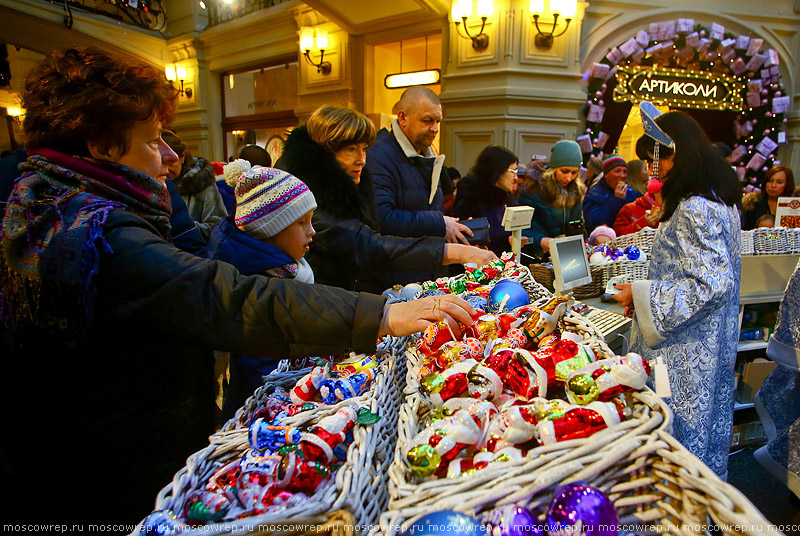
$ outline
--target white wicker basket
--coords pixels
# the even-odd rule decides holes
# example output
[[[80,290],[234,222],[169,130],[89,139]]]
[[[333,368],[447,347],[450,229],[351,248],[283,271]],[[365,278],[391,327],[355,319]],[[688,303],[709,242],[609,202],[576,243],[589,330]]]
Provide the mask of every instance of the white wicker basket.
[[[406,371],[404,360],[395,356],[402,356],[409,338],[386,338],[380,346],[381,364],[369,390],[358,397],[295,415],[284,420],[283,424],[289,426],[305,426],[334,413],[342,406],[353,404],[367,407],[382,418],[373,426],[355,426],[353,442],[348,447],[346,460],[329,482],[325,483],[307,500],[279,511],[241,519],[202,526],[182,533],[187,535],[254,534],[259,526],[281,523],[300,524],[338,510],[346,510],[352,514],[357,526],[364,527],[375,524],[388,502],[388,492],[385,474],[393,458],[396,436],[395,432],[399,407],[402,400],[402,381]],[[297,371],[273,372],[266,381],[225,426],[221,431],[210,437],[210,445],[187,458],[187,465],[176,474],[172,482],[159,492],[154,510],[170,509],[177,513],[183,512],[183,504],[190,492],[204,487],[214,472],[231,461],[242,456],[249,447],[247,430],[253,416],[276,385],[289,389],[310,369]]]
[[[752,230],[741,230],[740,255],[755,255],[755,248],[754,235]]]
[[[646,279],[649,266],[649,260],[630,260],[618,259],[618,260],[603,267],[609,270],[606,279],[607,280],[611,277],[622,275],[628,275],[632,281]]]
[[[417,483],[410,480],[403,458],[405,447],[419,430],[417,415],[424,404],[419,395],[410,395],[400,410],[400,418],[398,424],[398,440],[394,461],[389,470],[390,483],[389,488],[390,496],[389,509],[394,510],[416,508],[422,505],[435,503],[443,509],[450,508],[449,498],[474,490],[478,493],[483,489],[493,486],[498,481],[505,481],[519,473],[521,466],[527,471],[552,463],[558,465],[588,451],[594,452],[612,447],[620,438],[647,433],[657,428],[671,430],[671,412],[655,394],[648,390],[641,393],[636,393],[634,399],[633,416],[628,420],[599,432],[587,438],[571,440],[531,449],[523,459],[497,463],[465,476],[454,478],[444,478]]]
[[[794,246],[793,242],[793,238],[785,228],[759,228],[754,230],[753,229],[755,254],[760,255],[783,254],[788,254],[792,252]]]
[[[427,493],[423,499],[385,512],[381,517],[381,525],[373,530],[370,536],[394,536],[431,511],[448,509],[460,511],[473,516],[504,504],[515,504],[527,507],[545,525],[544,513],[558,485],[583,480],[606,493],[614,503],[623,533],[693,535],[707,535],[706,528],[715,524],[722,534],[736,536],[743,534],[754,536],[781,534],[749,501],[740,491],[720,479],[704,464],[667,433],[663,424],[650,427],[654,423],[638,421],[634,427],[623,430],[604,430],[564,453],[544,452],[501,474],[486,475],[480,479],[462,479],[459,485]],[[651,420],[659,415],[657,407],[650,405],[655,395],[648,393],[637,393],[639,398],[650,411]]]
[[[628,246],[635,246],[649,255],[657,229],[647,227],[636,232],[620,236],[613,240],[608,244],[610,247],[622,249]]]

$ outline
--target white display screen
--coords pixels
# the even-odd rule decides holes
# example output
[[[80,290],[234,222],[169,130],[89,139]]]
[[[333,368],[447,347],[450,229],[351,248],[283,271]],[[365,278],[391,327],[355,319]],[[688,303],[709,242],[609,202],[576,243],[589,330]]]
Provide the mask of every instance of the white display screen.
[[[558,238],[551,243],[551,253],[554,269],[556,271],[554,285],[558,293],[593,282],[589,268],[582,235]]]

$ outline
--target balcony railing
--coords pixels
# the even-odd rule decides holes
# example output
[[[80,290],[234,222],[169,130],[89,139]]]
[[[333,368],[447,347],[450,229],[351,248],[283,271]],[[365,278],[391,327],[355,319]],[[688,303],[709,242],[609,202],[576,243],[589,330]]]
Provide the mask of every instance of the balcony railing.
[[[223,0],[204,0],[208,10],[208,18],[209,26],[212,26],[242,17],[257,11],[290,1],[291,0],[231,0],[230,2]]]
[[[67,28],[72,28],[73,18],[72,10],[84,11],[107,17],[123,23],[131,24],[141,28],[160,32],[164,30],[166,25],[166,16],[161,0],[68,0],[62,1],[48,0],[50,4],[62,8],[65,13],[63,22]]]

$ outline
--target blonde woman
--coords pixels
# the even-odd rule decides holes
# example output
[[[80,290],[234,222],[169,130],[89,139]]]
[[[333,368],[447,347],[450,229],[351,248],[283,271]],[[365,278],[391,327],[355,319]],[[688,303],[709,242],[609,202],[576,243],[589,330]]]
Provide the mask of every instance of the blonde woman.
[[[376,130],[371,121],[358,111],[330,106],[323,106],[312,113],[306,124],[293,130],[286,141],[283,155],[275,166],[296,176],[306,183],[316,198],[318,206],[312,221],[316,233],[307,256],[318,282],[348,289],[380,291],[398,282],[397,273],[434,269],[442,265],[473,262],[481,266],[496,258],[491,252],[467,245],[447,243],[443,237],[426,237],[412,238],[381,235],[375,211],[371,180],[365,168],[367,149],[375,142]]]

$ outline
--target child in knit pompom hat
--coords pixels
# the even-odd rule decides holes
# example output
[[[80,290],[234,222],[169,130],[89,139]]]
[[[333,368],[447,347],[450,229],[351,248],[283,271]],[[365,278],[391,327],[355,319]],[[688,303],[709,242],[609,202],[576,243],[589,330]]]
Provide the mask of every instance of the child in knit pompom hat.
[[[243,276],[258,274],[310,283],[314,283],[314,273],[304,257],[315,233],[310,220],[317,205],[314,196],[304,183],[289,173],[276,169],[251,165],[248,161],[240,159],[224,166],[225,181],[233,188],[236,200],[235,212],[213,229],[209,243],[210,257],[233,264]],[[230,380],[223,399],[223,420],[232,417],[254,391],[263,384],[262,377],[275,369],[278,361],[255,357],[232,354],[230,362]]]
[[[314,283],[313,272],[304,257],[315,233],[311,223],[312,212],[317,206],[314,196],[304,183],[289,173],[277,169],[251,165],[246,160],[238,159],[224,167],[225,180],[234,190],[236,201],[234,220],[235,227],[248,236],[271,245],[280,250],[293,261],[281,267],[273,267],[266,270],[267,275],[275,275],[279,277],[292,277],[303,282]]]

